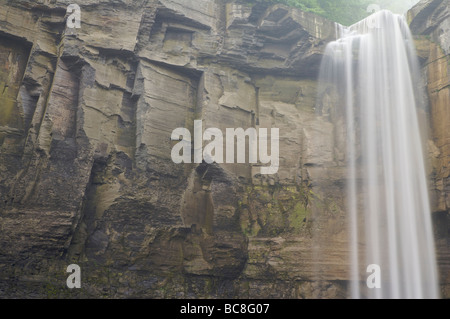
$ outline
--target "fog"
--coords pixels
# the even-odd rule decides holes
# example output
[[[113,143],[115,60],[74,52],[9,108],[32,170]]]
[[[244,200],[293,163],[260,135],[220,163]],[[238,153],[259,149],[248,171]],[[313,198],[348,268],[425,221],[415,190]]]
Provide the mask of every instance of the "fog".
[[[378,4],[381,8],[382,9],[387,9],[395,13],[397,13],[401,14],[406,12],[421,0],[374,0],[373,2],[374,4]]]

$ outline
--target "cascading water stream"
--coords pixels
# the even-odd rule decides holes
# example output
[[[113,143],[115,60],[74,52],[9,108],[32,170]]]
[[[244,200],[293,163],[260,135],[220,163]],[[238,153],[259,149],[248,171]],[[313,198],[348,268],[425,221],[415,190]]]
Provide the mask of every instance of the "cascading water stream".
[[[353,298],[439,298],[436,260],[431,220],[424,155],[417,111],[423,104],[418,63],[412,37],[404,17],[387,11],[381,11],[348,28],[340,27],[340,38],[327,46],[321,67],[319,95],[327,94],[334,97],[336,102],[332,117],[335,123],[346,123],[346,145],[347,183],[351,277],[351,294]],[[368,275],[365,268],[372,264],[380,265],[381,274],[381,288],[368,289],[365,280]]]

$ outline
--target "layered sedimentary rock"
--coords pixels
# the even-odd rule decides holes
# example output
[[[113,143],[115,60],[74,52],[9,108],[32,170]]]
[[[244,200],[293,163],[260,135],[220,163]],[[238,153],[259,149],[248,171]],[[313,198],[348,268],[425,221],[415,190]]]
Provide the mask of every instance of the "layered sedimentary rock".
[[[424,78],[427,88],[429,100],[429,108],[428,112],[430,121],[429,144],[431,163],[431,171],[432,181],[431,192],[433,200],[432,205],[434,213],[437,250],[440,267],[441,281],[445,286],[443,294],[448,296],[450,279],[450,243],[449,239],[450,227],[450,102],[450,5],[448,1],[427,0],[421,2],[410,11],[408,15],[413,33],[417,35],[417,43],[418,53],[422,62]]]
[[[199,0],[77,1],[81,9],[81,28],[68,28],[66,8],[73,1],[12,1],[0,0],[0,296],[7,297],[150,297],[156,298],[223,297],[329,298],[346,296],[348,266],[345,224],[345,165],[340,146],[341,127],[332,125],[326,112],[316,113],[316,79],[325,43],[335,38],[335,24],[315,15],[282,6],[252,5],[229,1]],[[276,175],[260,175],[261,164],[176,164],[171,160],[172,131],[182,126],[193,132],[194,120],[202,120],[203,128],[279,128],[280,167]],[[448,165],[444,119],[437,113],[435,117],[435,179],[440,198],[448,198]],[[80,265],[82,272],[82,289],[69,290],[66,286],[66,266],[74,263]],[[436,210],[441,219],[448,218],[448,203]],[[331,97],[321,97],[322,109],[333,108]],[[431,98],[434,112],[445,112],[445,100],[439,108]]]

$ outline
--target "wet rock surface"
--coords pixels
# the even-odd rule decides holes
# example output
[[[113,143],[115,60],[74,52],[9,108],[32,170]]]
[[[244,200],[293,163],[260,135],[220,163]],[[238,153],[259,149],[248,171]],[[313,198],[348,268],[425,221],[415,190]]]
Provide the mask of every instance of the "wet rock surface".
[[[450,230],[450,142],[450,75],[449,71],[450,61],[450,3],[446,1],[434,1],[429,0],[418,3],[408,14],[412,32],[417,35],[417,43],[418,53],[421,58],[424,82],[426,83],[429,100],[429,119],[431,123],[429,147],[432,182],[431,191],[437,241],[436,243],[440,268],[441,280],[445,285],[443,294],[448,296],[449,290],[450,266],[449,262],[450,254],[450,242],[449,238]]]
[[[71,29],[66,26],[68,1],[12,1],[0,0],[0,296],[68,298],[80,297],[135,298],[341,298],[347,296],[348,267],[345,222],[345,165],[339,142],[340,128],[331,123],[327,115],[316,111],[316,81],[324,46],[335,37],[334,23],[314,15],[279,5],[247,5],[231,1],[198,0],[78,1],[82,11],[81,29]],[[193,132],[194,120],[202,120],[203,128],[280,128],[280,168],[275,175],[260,175],[261,164],[174,164],[171,158],[171,132],[182,126]],[[436,62],[440,51],[432,47],[423,59],[428,61],[431,112],[433,120],[433,174],[436,187],[436,207],[441,243],[448,240],[445,226],[448,221],[448,143],[445,101],[445,66]],[[80,265],[82,272],[82,289],[70,290],[66,287],[66,267],[73,263]],[[428,15],[419,10],[421,20],[413,20],[417,34],[433,28],[422,26]],[[449,258],[443,255],[440,264],[448,264]]]

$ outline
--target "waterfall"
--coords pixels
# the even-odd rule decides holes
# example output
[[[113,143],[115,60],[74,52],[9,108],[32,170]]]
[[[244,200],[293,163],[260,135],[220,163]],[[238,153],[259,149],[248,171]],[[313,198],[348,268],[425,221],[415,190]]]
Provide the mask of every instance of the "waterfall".
[[[436,261],[424,155],[423,138],[420,132],[418,110],[424,107],[418,60],[416,55],[412,36],[404,17],[382,10],[348,28],[340,26],[338,31],[339,39],[328,44],[322,63],[320,74],[319,96],[326,96],[335,102],[332,110],[326,110],[318,104],[318,113],[329,116],[336,125],[344,125],[345,164],[347,168],[347,203],[350,251],[351,298],[439,298]],[[368,277],[367,267],[374,264],[380,266],[380,288],[369,289],[365,282]]]

